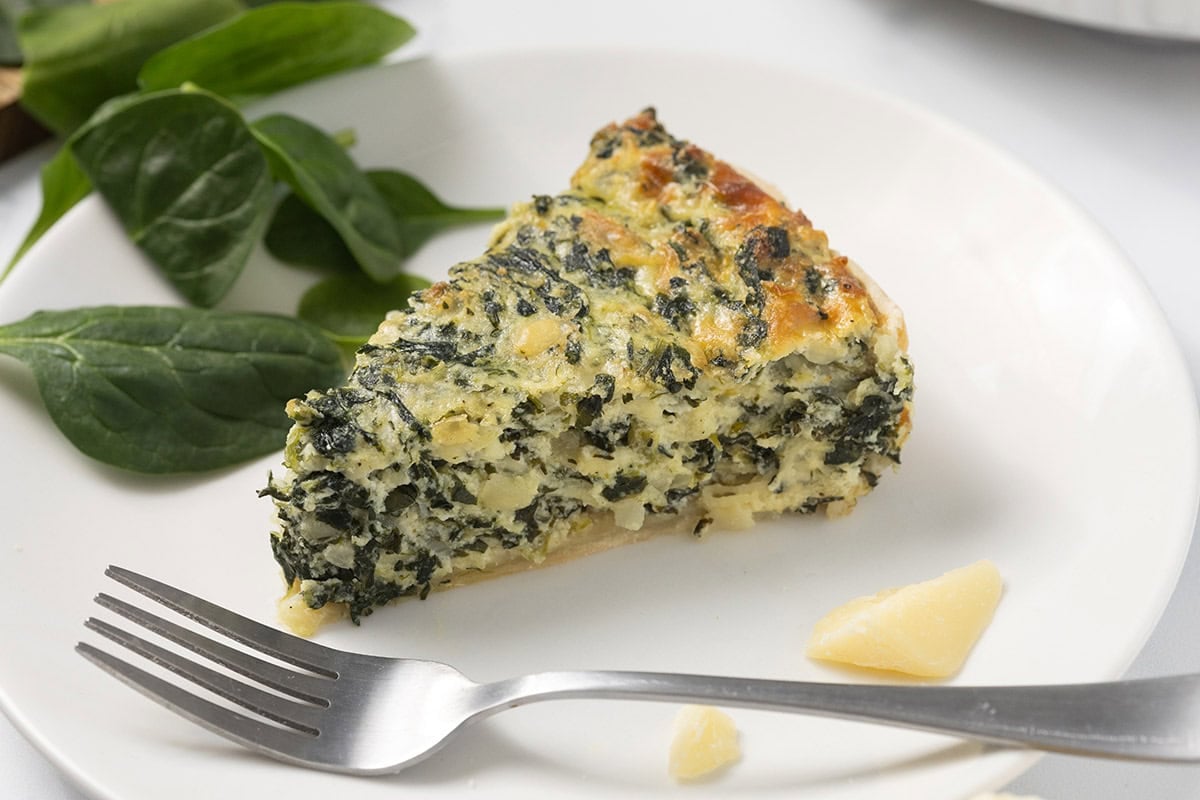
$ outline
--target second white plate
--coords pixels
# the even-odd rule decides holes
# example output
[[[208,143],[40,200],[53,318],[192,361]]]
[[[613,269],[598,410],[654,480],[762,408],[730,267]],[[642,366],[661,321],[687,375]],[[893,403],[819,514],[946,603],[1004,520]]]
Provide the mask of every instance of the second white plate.
[[[1200,5],[1192,0],[983,0],[989,4],[1057,20],[1116,32],[1177,39],[1200,39]]]

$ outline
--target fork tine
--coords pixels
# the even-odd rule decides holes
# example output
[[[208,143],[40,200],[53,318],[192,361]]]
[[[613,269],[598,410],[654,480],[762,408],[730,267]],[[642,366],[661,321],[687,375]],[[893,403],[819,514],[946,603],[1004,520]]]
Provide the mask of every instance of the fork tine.
[[[322,709],[267,692],[218,672],[120,629],[100,619],[90,618],[84,622],[87,627],[159,665],[229,700],[281,724],[315,735],[318,731],[317,723]]]
[[[301,764],[309,763],[308,754],[316,739],[312,734],[270,724],[263,720],[250,717],[216,704],[130,664],[87,643],[81,642],[76,645],[76,651],[105,671],[153,700],[211,731],[250,748]]]
[[[223,608],[177,588],[121,567],[110,565],[105,571],[106,575],[185,616],[260,651],[316,673],[336,678],[338,673],[331,666],[337,659],[338,651],[277,630]]]
[[[201,634],[171,622],[138,607],[101,592],[94,598],[98,604],[154,632],[230,669],[279,691],[313,703],[327,705],[331,678],[301,673],[270,663],[244,652],[215,641]]]

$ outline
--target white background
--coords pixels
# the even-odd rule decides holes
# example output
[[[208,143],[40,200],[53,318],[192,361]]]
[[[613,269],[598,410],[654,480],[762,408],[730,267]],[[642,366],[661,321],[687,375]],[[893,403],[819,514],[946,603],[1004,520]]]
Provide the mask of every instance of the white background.
[[[399,2],[387,3],[419,26],[421,36],[414,47],[426,52],[519,51],[530,48],[618,44],[757,59],[869,87],[909,99],[986,137],[1030,165],[1094,216],[1129,255],[1159,301],[1180,342],[1193,376],[1200,374],[1200,112],[1200,43],[1128,36],[1045,21],[965,0],[830,0],[707,2],[612,1],[584,4],[561,2]],[[1152,797],[1163,800],[1200,798],[1200,767],[1137,765],[1049,756],[1009,789],[1054,800]],[[1140,676],[1200,670],[1200,644],[1195,620],[1200,617],[1200,553],[1192,552],[1170,608],[1129,674]],[[0,797],[81,800],[81,795],[4,720],[0,718]],[[36,170],[50,151],[45,148],[0,168],[0,261],[6,261],[36,212]],[[1,646],[0,658],[18,657]]]

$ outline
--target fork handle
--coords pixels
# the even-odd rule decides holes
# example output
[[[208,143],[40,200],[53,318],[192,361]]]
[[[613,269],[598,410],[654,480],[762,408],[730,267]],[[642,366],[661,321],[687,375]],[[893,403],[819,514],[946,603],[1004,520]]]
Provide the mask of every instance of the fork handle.
[[[995,687],[845,685],[646,672],[580,671],[540,673],[480,686],[480,716],[530,702],[554,699],[611,698],[710,703],[714,705],[797,712],[854,720],[868,721],[955,735],[986,742],[1078,754],[1160,761],[1200,761],[1200,674],[1095,684]]]

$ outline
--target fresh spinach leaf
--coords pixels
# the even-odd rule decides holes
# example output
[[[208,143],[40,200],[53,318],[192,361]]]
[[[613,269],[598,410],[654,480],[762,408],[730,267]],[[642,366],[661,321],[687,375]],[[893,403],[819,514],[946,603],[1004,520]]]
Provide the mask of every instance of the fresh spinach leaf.
[[[365,272],[380,283],[398,275],[405,252],[398,226],[385,200],[373,184],[333,138],[313,125],[288,115],[276,114],[255,122],[251,128],[266,152],[274,174],[289,185],[295,193],[333,227]]]
[[[91,192],[91,183],[68,148],[62,147],[53,158],[42,167],[40,180],[42,196],[42,207],[36,220],[0,277],[1,282],[31,246],[68,211]]]
[[[454,226],[501,219],[506,214],[503,208],[469,208],[449,206],[413,176],[396,170],[376,170],[368,172],[371,181],[384,197],[400,225],[402,238],[406,249],[406,255],[410,255],[437,233]]]
[[[23,58],[17,38],[15,28],[15,23],[6,14],[4,9],[0,6],[0,67],[7,66],[19,66],[22,62]]]
[[[382,284],[373,281],[359,272],[353,275],[339,275],[328,278],[311,287],[301,298],[297,314],[299,318],[315,324],[340,339],[356,340],[359,345],[372,335],[389,311],[406,308],[409,295],[430,285],[429,281],[417,276],[403,275]]]
[[[0,66],[19,66],[22,62],[23,58],[16,33],[16,20],[21,12],[20,7],[10,7],[10,3],[0,2]]]
[[[83,124],[105,100],[137,89],[137,75],[146,59],[166,46],[245,11],[237,0],[123,0],[119,2],[36,9],[22,15],[18,25],[18,37],[25,61],[22,105],[55,133],[66,134]]]
[[[0,278],[4,278],[33,244],[68,211],[91,192],[93,185],[70,150],[70,144],[81,137],[86,130],[103,124],[114,115],[141,101],[138,95],[124,95],[107,102],[79,129],[41,170],[42,207],[37,218]]]
[[[21,15],[30,9],[58,7],[68,5],[77,5],[88,1],[86,0],[0,0],[0,66],[19,66],[23,61],[16,30],[17,22]]]
[[[461,208],[447,205],[416,179],[408,174],[392,170],[368,170],[366,175],[387,203],[400,229],[405,257],[413,254],[433,235],[453,226],[502,219],[505,212],[499,208]],[[338,235],[337,231],[295,195],[288,195],[278,206],[265,234],[264,243],[273,256],[286,263],[336,272],[349,272],[355,269],[354,257]]]
[[[32,9],[43,8],[51,8],[84,3],[88,0],[0,0],[0,66],[20,66],[23,60],[17,33],[17,23],[22,14]]]
[[[0,326],[0,352],[22,360],[32,369],[48,413],[76,448],[98,460],[121,468],[148,473],[193,472],[231,465],[282,448],[290,423],[283,410],[285,402],[313,388],[335,385],[345,378],[339,351],[318,328],[294,319],[265,315],[224,313],[190,308],[100,307],[38,313],[16,323]]]
[[[336,229],[294,193],[288,193],[277,206],[264,236],[264,244],[269,253],[284,263],[339,274],[352,274],[361,273],[360,267]]]
[[[413,37],[414,29],[406,22],[376,7],[359,2],[344,1],[309,4],[284,1],[255,9],[162,50],[147,61],[137,79],[144,90],[169,89],[190,81],[229,98],[267,94],[340,71],[372,64]]]
[[[229,104],[206,92],[174,90],[115,100],[105,108],[69,144],[83,171],[118,216],[131,239],[152,259],[186,298],[196,305],[210,306],[219,301],[239,275],[269,219],[272,184],[267,161],[241,115]]]

